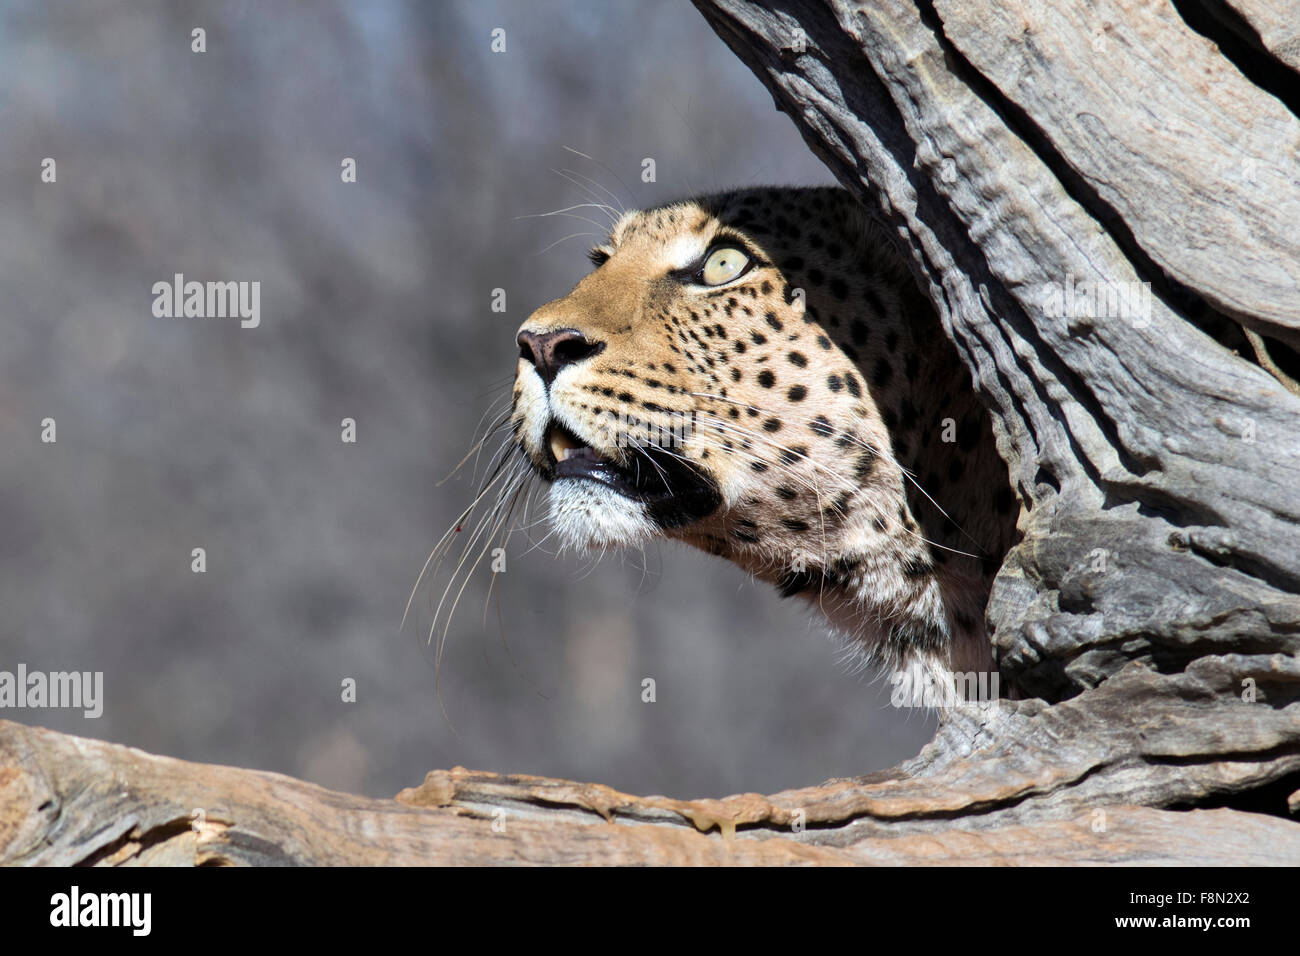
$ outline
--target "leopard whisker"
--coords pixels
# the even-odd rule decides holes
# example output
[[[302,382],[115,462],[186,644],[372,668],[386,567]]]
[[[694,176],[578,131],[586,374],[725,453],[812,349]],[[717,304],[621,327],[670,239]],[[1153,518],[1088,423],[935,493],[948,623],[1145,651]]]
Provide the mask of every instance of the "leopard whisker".
[[[491,477],[486,480],[470,504],[461,512],[456,521],[452,523],[432,549],[418,576],[409,596],[399,626],[399,632],[403,629],[415,597],[423,580],[432,565],[436,568],[441,564],[440,554],[449,546],[458,530],[488,494],[493,486],[500,478],[503,472],[500,467]],[[505,466],[502,460],[501,467]]]
[[[550,171],[578,188],[584,197],[591,201],[591,205],[601,210],[609,219],[609,227],[611,231],[617,224],[618,220],[622,213],[606,203],[600,202],[600,196],[592,189],[575,178],[577,174],[572,171],[552,168]]]
[[[429,634],[431,644],[445,603],[458,578],[461,582],[438,640],[435,656],[435,684],[452,618],[461,596],[479,563],[490,548],[504,518],[502,514],[504,501],[517,489],[516,485],[528,477],[527,470],[519,470],[512,478],[495,506],[480,519],[472,535],[467,540],[457,564],[435,611]],[[467,571],[462,575],[469,553],[484,531],[495,519],[495,524],[484,538],[484,543]]]
[[[799,454],[791,449],[772,440],[768,437],[732,422],[728,422],[715,414],[704,409],[704,414],[713,415],[722,425],[735,432],[767,443],[772,448],[794,454]],[[978,559],[979,555],[957,549],[929,539],[920,533],[903,527],[902,531],[924,544],[959,555]],[[892,454],[887,454],[887,459],[897,466],[901,474],[908,480],[947,518],[946,513],[920,485],[914,477],[893,458]],[[856,445],[877,455],[881,454],[880,450],[851,435]],[[810,462],[815,468],[835,474],[833,471],[805,456],[799,456]],[[776,416],[784,424],[790,424],[779,416]],[[954,526],[960,527],[953,521]]]
[[[477,457],[483,447],[496,432],[510,423],[510,412],[502,413],[498,421],[489,427],[481,438],[474,443],[459,462],[455,465],[451,471],[436,483],[434,487],[440,487],[457,474],[470,458],[475,458],[475,475],[477,475]],[[506,441],[510,440],[508,436]]]
[[[557,217],[571,218],[586,222],[598,229],[604,229],[601,223],[573,212],[574,209],[601,208],[603,204],[587,202],[572,205],[545,212],[532,214],[525,214],[513,217],[515,221],[534,218],[544,218]]]
[[[630,197],[635,196],[633,192],[616,172],[606,164],[585,153],[566,145],[562,147],[566,151],[592,162],[612,175],[615,179],[624,189]]]
[[[611,205],[606,207],[617,213],[620,217],[625,214],[626,208],[617,195],[606,187],[596,179],[580,172],[566,167],[561,169],[560,172],[569,174],[577,177],[585,181],[595,188],[606,194],[614,203],[618,204],[616,209]]]
[[[575,238],[596,236],[599,240],[599,234],[588,232],[580,232],[567,235],[556,240],[532,255],[539,256],[544,254],[556,246],[563,242]]]

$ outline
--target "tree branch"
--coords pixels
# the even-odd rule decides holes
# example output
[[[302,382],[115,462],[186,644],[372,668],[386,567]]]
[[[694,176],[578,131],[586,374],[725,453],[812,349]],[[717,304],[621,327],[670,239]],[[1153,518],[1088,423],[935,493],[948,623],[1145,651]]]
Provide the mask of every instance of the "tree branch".
[[[1300,853],[1300,828],[1274,818],[1224,809],[1179,813],[1120,805],[1032,823],[1013,823],[1014,814],[993,814],[980,826],[958,825],[951,820],[973,805],[956,768],[946,788],[932,789],[889,776],[840,782],[763,797],[749,793],[720,800],[686,801],[630,796],[599,785],[462,770],[434,771],[419,788],[402,791],[394,801],[339,794],[283,775],[158,758],[130,748],[0,721],[0,865],[117,865],[740,864],[953,864],[1115,863],[1216,865],[1246,859],[1263,864],[1293,862]],[[1026,781],[1005,781],[1000,801],[1009,804],[1032,788]],[[794,827],[801,809],[806,823],[801,832]]]

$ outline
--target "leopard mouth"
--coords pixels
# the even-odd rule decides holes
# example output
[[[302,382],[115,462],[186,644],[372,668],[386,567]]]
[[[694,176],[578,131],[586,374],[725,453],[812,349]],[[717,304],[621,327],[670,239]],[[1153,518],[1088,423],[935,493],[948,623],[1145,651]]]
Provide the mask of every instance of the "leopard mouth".
[[[625,497],[644,504],[661,527],[676,527],[695,521],[713,512],[722,500],[714,480],[681,455],[655,446],[634,445],[629,447],[625,465],[599,452],[569,429],[553,420],[546,432],[546,464],[537,470],[547,481],[582,480],[596,482]]]

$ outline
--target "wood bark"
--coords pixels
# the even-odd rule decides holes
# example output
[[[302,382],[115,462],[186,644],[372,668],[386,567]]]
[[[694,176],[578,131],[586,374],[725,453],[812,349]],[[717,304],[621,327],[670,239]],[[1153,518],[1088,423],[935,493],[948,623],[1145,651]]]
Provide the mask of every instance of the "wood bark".
[[[987,614],[1001,670],[1028,698],[947,710],[936,739],[912,761],[886,772],[777,794],[689,802],[621,794],[600,785],[457,770],[436,772],[392,802],[338,794],[277,775],[186,763],[0,722],[0,863],[1300,863],[1300,464],[1300,224],[1300,25],[1278,0],[1088,0],[872,0],[693,0],[716,32],[753,71],[844,185],[892,229],[994,417],[998,444],[1021,504],[1021,538],[997,578]],[[1057,307],[1077,292],[1147,289],[1123,310]]]
[[[409,865],[610,864],[690,865],[1205,864],[1294,862],[1300,852],[1300,827],[1276,817],[1223,808],[1177,812],[1118,804],[1046,813],[1038,822],[1019,822],[1005,811],[1018,800],[1036,799],[1030,774],[968,787],[960,760],[927,784],[900,771],[764,796],[748,793],[717,800],[684,801],[626,795],[601,785],[454,769],[429,773],[423,784],[386,801],[339,793],[278,774],[185,762],[115,745],[0,721],[0,865]],[[1039,797],[1049,802],[1054,781],[1040,781]],[[989,813],[979,802],[991,799],[1003,810]]]
[[[988,613],[1001,670],[1040,701],[977,720],[959,711],[911,769],[923,776],[960,758],[974,777],[1012,763],[1037,779],[1070,780],[1047,801],[1053,808],[1112,795],[1155,807],[1240,806],[1285,815],[1300,784],[1300,402],[1292,391],[1300,318],[1300,142],[1293,52],[1300,25],[1271,2],[1216,2],[909,0],[750,3],[739,0],[694,0],[717,32],[762,80],[836,176],[897,235],[995,419],[998,443],[1022,503],[1022,539],[997,578]],[[1151,288],[1150,314],[1060,314],[1052,295],[1086,282],[1096,289]]]

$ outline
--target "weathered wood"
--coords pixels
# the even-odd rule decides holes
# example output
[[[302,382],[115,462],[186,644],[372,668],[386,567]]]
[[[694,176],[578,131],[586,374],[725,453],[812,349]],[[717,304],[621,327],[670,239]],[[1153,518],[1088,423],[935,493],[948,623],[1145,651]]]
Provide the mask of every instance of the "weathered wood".
[[[1214,305],[1267,333],[1285,334],[1274,325],[1300,331],[1300,137],[1300,122],[1273,96],[1249,83],[1209,40],[1192,33],[1169,4],[1119,0],[1096,0],[1088,5],[1033,1],[1007,5],[991,0],[935,0],[944,35],[958,54],[1021,111],[1046,140],[1036,153],[1057,169],[1062,161],[1093,192],[1092,209],[1114,210],[1143,252],[1168,275]]]
[[[892,778],[845,780],[764,797],[754,794],[694,802],[629,796],[603,786],[524,776],[507,776],[456,769],[431,773],[423,784],[387,801],[337,793],[281,775],[156,757],[130,748],[0,721],[0,865],[298,865],[559,864],[752,865],[1125,863],[1210,865],[1242,861],[1279,866],[1300,857],[1300,827],[1272,817],[1224,809],[1176,813],[1110,802],[1035,823],[988,822],[979,829],[950,822],[986,793],[965,790],[958,765],[944,788],[933,789]],[[1028,782],[1008,778],[995,799],[1010,801]],[[807,826],[795,830],[802,809]]]
[[[850,2],[694,0],[716,31],[759,77],[841,181],[893,229],[994,416],[1000,448],[1022,501],[1021,540],[996,581],[989,617],[1003,673],[1041,701],[978,719],[955,711],[929,749],[905,768],[937,799],[940,769],[963,763],[960,792],[992,794],[1008,774],[1026,779],[1030,793],[1014,812],[1019,820],[1074,812],[1107,794],[1151,806],[1259,805],[1286,815],[1286,793],[1300,789],[1300,401],[1255,361],[1242,326],[1276,342],[1295,342],[1300,297],[1300,123],[1282,102],[1247,79],[1167,3],[1103,0],[1082,4],[964,0]],[[1108,290],[1150,284],[1150,312],[1061,314],[1052,295],[1085,280]]]
[[[1228,5],[1253,31],[1262,47],[1283,63],[1295,70],[1300,71],[1300,19],[1295,4],[1289,0],[1230,0]]]

